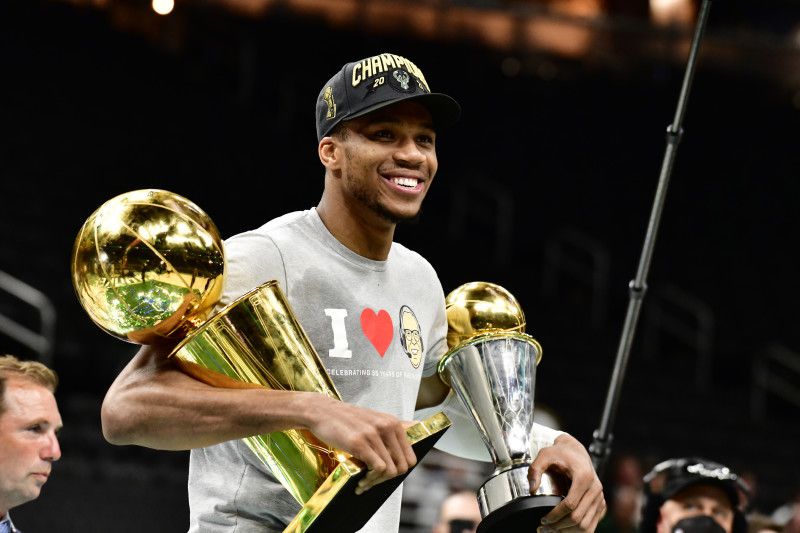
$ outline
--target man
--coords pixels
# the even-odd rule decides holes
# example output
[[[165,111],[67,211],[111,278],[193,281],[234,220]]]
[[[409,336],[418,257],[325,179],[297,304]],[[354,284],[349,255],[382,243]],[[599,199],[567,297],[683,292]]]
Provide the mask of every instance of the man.
[[[57,384],[57,375],[44,365],[34,361],[22,361],[11,355],[0,356],[0,533],[18,532],[10,518],[10,509],[37,498],[52,469],[52,464],[60,458],[61,452],[56,434],[63,425],[56,403],[54,394]]]
[[[322,87],[317,103],[318,157],[325,168],[324,191],[316,208],[284,215],[255,230],[231,237],[225,244],[227,267],[222,306],[268,280],[276,279],[341,394],[343,403],[317,393],[255,389],[233,390],[209,387],[180,372],[167,358],[172,346],[144,346],[110,387],[102,408],[103,431],[109,442],[167,449],[192,449],[189,475],[190,531],[281,531],[300,507],[238,438],[293,428],[307,429],[329,445],[348,451],[367,465],[368,473],[357,489],[358,494],[385,480],[405,473],[417,463],[404,431],[416,408],[441,404],[448,391],[434,371],[447,346],[444,293],[434,269],[421,256],[393,241],[396,224],[416,217],[437,170],[436,131],[455,122],[461,109],[451,97],[431,92],[421,70],[409,60],[393,54],[382,54],[347,64]],[[535,489],[543,471],[551,466],[572,478],[572,487],[563,504],[546,516],[552,529],[592,530],[606,509],[601,487],[584,447],[568,434],[559,435],[537,458],[530,472]],[[362,530],[384,533],[398,530],[401,492],[397,490]]]
[[[439,512],[439,518],[433,529],[432,533],[474,533],[482,518],[475,492],[471,491],[458,491],[451,494],[442,501]]]
[[[746,533],[747,525],[744,513],[749,489],[727,466],[700,458],[689,457],[672,459],[660,463],[644,477],[644,500],[639,530],[643,533]]]

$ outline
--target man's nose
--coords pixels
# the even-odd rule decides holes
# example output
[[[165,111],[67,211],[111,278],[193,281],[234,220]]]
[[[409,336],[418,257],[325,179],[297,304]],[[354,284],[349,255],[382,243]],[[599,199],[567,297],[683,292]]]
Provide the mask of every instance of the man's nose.
[[[61,455],[60,444],[56,435],[54,434],[48,436],[47,444],[43,447],[41,456],[43,460],[52,462],[60,460]]]
[[[408,137],[399,144],[394,156],[397,161],[407,162],[409,164],[418,165],[425,161],[425,155],[421,150],[413,138]]]

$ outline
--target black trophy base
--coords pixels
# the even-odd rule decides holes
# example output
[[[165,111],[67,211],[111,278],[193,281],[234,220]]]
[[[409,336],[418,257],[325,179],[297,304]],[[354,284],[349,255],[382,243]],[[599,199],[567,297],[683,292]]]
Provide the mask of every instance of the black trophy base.
[[[354,494],[358,483],[367,473],[366,469],[350,477],[329,504],[319,510],[316,517],[309,523],[287,528],[284,533],[288,531],[307,533],[353,533],[361,529],[378,510],[411,472],[413,467],[407,472],[379,484],[359,495]],[[438,413],[416,425],[427,429],[414,436],[409,435],[418,464],[450,426],[450,422],[444,414]]]
[[[478,525],[477,533],[529,533],[539,527],[541,519],[563,500],[561,496],[526,496],[515,499],[489,513]]]

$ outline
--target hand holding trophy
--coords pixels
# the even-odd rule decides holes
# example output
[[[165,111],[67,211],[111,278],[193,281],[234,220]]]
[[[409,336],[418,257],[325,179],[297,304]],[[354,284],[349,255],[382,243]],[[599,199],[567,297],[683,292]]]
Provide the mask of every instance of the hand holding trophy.
[[[100,328],[119,339],[138,344],[153,344],[169,340],[177,344],[169,356],[184,372],[210,385],[231,388],[264,387],[279,390],[318,392],[339,400],[340,396],[275,280],[265,282],[215,313],[225,277],[225,261],[222,241],[212,220],[191,201],[168,191],[147,188],[119,195],[101,205],[84,223],[73,246],[71,265],[73,286],[84,310]],[[397,476],[356,497],[354,490],[367,471],[363,464],[346,452],[322,442],[308,431],[291,429],[241,439],[303,507],[284,532],[325,531],[355,531],[363,526],[406,476]],[[446,415],[438,413],[408,428],[406,434],[418,458],[423,456],[450,425]]]
[[[544,474],[536,493],[531,495],[528,471],[534,454],[532,437],[536,367],[542,356],[541,346],[534,338],[526,334],[524,313],[513,295],[500,286],[485,282],[472,282],[460,286],[446,296],[449,350],[440,361],[438,371],[443,381],[451,386],[469,415],[490,454],[495,470],[478,491],[478,501],[483,519],[478,528],[479,533],[498,532],[511,533],[532,531],[542,518],[562,500],[564,492],[548,474]]]

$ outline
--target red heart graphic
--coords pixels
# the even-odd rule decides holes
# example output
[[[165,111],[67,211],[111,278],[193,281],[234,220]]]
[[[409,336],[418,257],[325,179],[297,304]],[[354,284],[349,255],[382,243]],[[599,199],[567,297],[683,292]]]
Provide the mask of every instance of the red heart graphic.
[[[381,309],[377,314],[371,309],[367,308],[362,311],[360,318],[361,326],[364,333],[381,356],[383,357],[393,337],[393,326],[391,318],[387,311]]]

